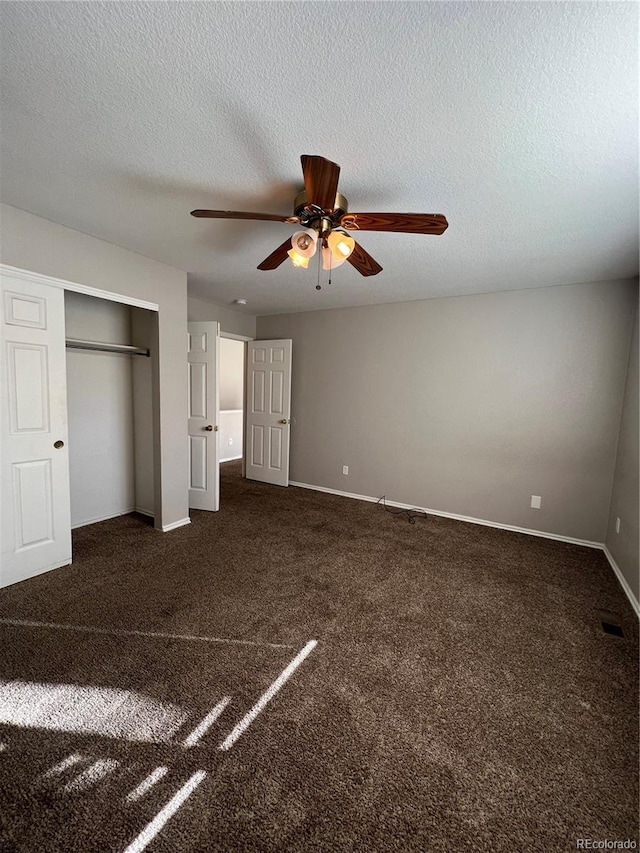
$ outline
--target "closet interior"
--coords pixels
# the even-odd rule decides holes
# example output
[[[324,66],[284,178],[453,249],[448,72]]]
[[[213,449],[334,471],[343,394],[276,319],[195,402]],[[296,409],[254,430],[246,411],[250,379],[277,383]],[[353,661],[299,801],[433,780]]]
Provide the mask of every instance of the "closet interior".
[[[154,480],[152,372],[153,366],[152,351],[157,319],[155,312],[71,291],[65,291],[65,319],[69,461],[72,529],[135,511],[154,517]]]

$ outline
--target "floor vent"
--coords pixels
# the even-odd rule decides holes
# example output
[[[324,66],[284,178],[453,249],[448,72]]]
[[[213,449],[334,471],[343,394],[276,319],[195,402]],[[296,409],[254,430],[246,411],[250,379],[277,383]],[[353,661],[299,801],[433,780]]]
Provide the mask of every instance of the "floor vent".
[[[605,611],[597,611],[597,616],[602,632],[609,635],[617,637],[624,638],[625,635],[620,623],[619,617],[615,614]]]

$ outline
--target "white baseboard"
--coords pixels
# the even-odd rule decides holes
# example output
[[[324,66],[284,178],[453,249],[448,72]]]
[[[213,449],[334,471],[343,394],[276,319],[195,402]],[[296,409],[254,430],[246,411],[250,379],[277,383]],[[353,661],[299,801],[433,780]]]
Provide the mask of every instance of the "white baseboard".
[[[603,549],[603,543],[569,537],[557,534],[509,525],[483,519],[446,512],[388,500],[384,499],[387,505],[403,509],[414,509],[419,510],[427,514],[459,521],[515,532],[598,549]],[[376,503],[381,499],[307,484],[290,481],[289,485],[339,495],[345,497]]]
[[[162,532],[168,532],[174,529],[187,525],[191,523],[191,519],[188,517],[166,525],[161,526]]]
[[[107,515],[84,520],[70,526],[72,530],[104,521],[131,513],[137,510],[132,507],[115,513],[111,513]]]
[[[224,458],[219,460],[220,463],[231,461],[236,461],[234,460],[242,459],[242,453],[241,455],[229,457]]]
[[[629,585],[625,577],[609,550],[606,544],[602,546],[604,553],[614,572],[620,584],[636,614],[640,619],[640,605]]]
[[[422,511],[427,514],[480,525],[534,536],[596,549],[602,550],[612,568],[636,615],[640,618],[640,606],[623,574],[604,543],[564,536],[557,534],[509,525],[482,519],[444,512],[388,500],[384,499],[387,505],[402,509],[414,509]],[[377,503],[379,498],[351,493],[319,486],[290,481],[288,485],[341,496],[354,499]]]
[[[137,506],[134,510],[135,512],[143,515],[149,517],[153,518],[155,513],[149,510],[138,507]]]

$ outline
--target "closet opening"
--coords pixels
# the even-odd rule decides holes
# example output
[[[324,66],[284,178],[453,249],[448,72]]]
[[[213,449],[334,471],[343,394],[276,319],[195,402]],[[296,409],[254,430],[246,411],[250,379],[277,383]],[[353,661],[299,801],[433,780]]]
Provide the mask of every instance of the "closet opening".
[[[155,504],[154,494],[154,404],[152,386],[154,343],[157,337],[157,312],[65,289],[65,322],[70,496],[72,529],[99,522],[135,511],[153,520]]]

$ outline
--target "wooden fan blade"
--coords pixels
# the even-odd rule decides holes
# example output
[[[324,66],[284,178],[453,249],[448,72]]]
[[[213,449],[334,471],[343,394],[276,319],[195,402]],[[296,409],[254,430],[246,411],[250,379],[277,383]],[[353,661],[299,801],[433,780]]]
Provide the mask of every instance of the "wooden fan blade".
[[[262,270],[271,270],[275,269],[283,263],[288,257],[287,253],[291,247],[291,238],[289,238],[276,249],[258,265],[257,269]]]
[[[308,155],[302,155],[301,159],[307,203],[315,205],[324,210],[334,210],[340,167],[336,164],[320,156]]]
[[[295,224],[300,222],[299,217],[291,217],[275,214],[219,210],[196,209],[190,212],[193,217],[206,218],[232,219],[245,220],[264,220],[284,222]]]
[[[356,242],[353,252],[347,259],[363,276],[372,276],[381,272],[383,268],[375,261],[371,255],[367,252]]]
[[[448,223],[444,215],[437,214],[390,213],[347,213],[341,218],[340,225],[347,229],[396,232],[429,234],[440,235],[448,228]]]

